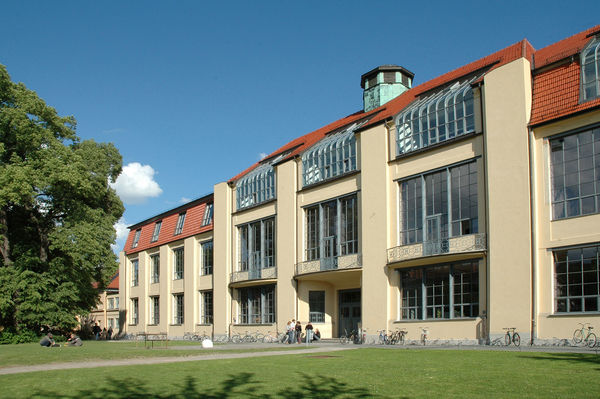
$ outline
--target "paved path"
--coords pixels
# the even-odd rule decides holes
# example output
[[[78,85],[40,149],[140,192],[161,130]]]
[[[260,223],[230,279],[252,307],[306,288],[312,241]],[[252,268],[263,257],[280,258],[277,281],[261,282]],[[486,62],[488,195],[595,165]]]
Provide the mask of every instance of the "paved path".
[[[376,348],[392,350],[477,350],[500,351],[557,353],[575,353],[600,354],[599,348],[591,349],[582,347],[548,346],[530,346],[524,345],[518,348],[511,346],[451,345],[429,345],[425,346],[415,345],[384,345],[343,345],[336,343],[329,343],[317,344],[292,350],[282,350],[258,352],[228,353],[218,353],[218,350],[237,349],[264,349],[273,348],[273,344],[255,343],[257,344],[231,344],[214,346],[217,353],[213,352],[209,354],[174,357],[156,357],[78,362],[55,363],[27,366],[17,366],[0,368],[0,375],[53,370],[61,370],[119,366],[144,365],[213,360],[290,355],[302,355],[323,353],[365,348]],[[170,349],[203,350],[202,346],[175,346]]]
[[[175,357],[155,357],[111,360],[59,363],[54,363],[26,366],[17,366],[4,368],[0,368],[0,375],[42,371],[76,369],[121,366],[158,364],[225,359],[234,359],[254,357],[261,357],[283,355],[299,355],[355,349],[355,347],[348,345],[344,346],[338,345],[317,345],[304,349],[271,351],[259,352],[229,353],[213,353],[202,355],[195,355]],[[235,345],[231,347],[222,349],[251,349],[260,348],[257,346]],[[184,349],[203,349],[199,346],[191,346]],[[268,344],[261,348],[273,348]],[[177,349],[183,348],[181,347],[174,347]]]

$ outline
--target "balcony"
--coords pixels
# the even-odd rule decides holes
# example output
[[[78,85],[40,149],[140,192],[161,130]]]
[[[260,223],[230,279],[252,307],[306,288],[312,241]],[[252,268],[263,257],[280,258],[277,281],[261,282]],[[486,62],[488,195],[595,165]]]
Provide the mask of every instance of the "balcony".
[[[486,235],[482,233],[480,234],[473,234],[450,238],[437,241],[431,241],[394,247],[387,250],[387,260],[388,264],[414,259],[428,256],[454,254],[486,251],[487,248],[486,243]]]
[[[296,264],[296,275],[300,275],[312,273],[336,270],[351,269],[362,267],[362,254],[352,254],[343,256],[325,258],[303,262]]]
[[[253,268],[248,270],[235,272],[231,273],[230,279],[230,283],[234,283],[252,280],[277,279],[277,267],[269,267],[267,268]]]

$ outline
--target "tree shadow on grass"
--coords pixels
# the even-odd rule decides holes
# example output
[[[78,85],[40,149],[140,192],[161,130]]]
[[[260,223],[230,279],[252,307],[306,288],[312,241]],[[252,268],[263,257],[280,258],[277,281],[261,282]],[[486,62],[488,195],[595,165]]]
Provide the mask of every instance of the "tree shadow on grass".
[[[593,353],[566,353],[563,352],[559,353],[527,354],[522,354],[518,357],[523,358],[544,361],[560,361],[574,363],[586,363],[594,365],[599,366],[596,370],[600,370],[600,359],[600,355]]]
[[[297,382],[296,386],[283,388],[274,393],[264,392],[264,387],[262,382],[255,379],[255,374],[244,372],[235,375],[230,374],[215,388],[206,388],[201,382],[207,378],[187,376],[181,384],[175,385],[175,393],[156,393],[150,386],[152,382],[145,382],[138,379],[127,379],[107,378],[106,383],[100,387],[86,388],[67,393],[39,390],[34,393],[33,398],[70,399],[115,399],[119,398],[138,399],[219,399],[236,398],[265,399],[284,398],[295,399],[299,398],[334,399],[350,399],[373,398],[385,399],[385,397],[371,393],[366,389],[361,387],[351,387],[346,383],[335,378],[323,376],[313,376],[305,374],[295,375],[293,381]]]

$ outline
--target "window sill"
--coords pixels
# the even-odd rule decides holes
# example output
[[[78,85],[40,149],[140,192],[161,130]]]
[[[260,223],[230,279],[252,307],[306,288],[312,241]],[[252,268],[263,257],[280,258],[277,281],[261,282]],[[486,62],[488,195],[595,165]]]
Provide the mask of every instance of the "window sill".
[[[157,326],[160,324],[147,324],[147,326]]]
[[[241,324],[234,324],[232,325],[236,327],[241,326],[249,327],[256,326],[273,326],[276,324],[274,323],[259,323],[243,324],[239,323]]]
[[[581,317],[596,316],[600,316],[600,312],[596,311],[594,312],[572,312],[556,313],[550,314],[546,317],[551,318],[558,318]]]
[[[303,185],[301,189],[296,192],[300,193],[309,190],[322,185],[327,184],[333,181],[337,180],[351,176],[353,176],[361,173],[361,169],[358,169],[353,171],[347,172],[343,174],[327,178],[314,183],[306,184],[308,185]]]
[[[196,324],[196,326],[211,326],[214,324],[210,323],[200,323]]]
[[[169,326],[175,327],[179,326],[183,326],[183,323],[179,324],[169,324]]]
[[[391,159],[391,162],[406,158],[426,152],[447,145],[471,138],[480,134],[482,134],[482,132],[473,131],[473,132],[466,133],[447,140],[446,140],[411,151],[406,153],[396,155],[395,157]],[[393,141],[396,142],[396,140]]]
[[[478,316],[478,317],[453,318],[443,319],[421,319],[401,320],[397,320],[392,323],[396,324],[419,323],[436,323],[454,321],[459,321],[457,322],[464,321],[472,321],[479,320],[482,318]]]
[[[592,212],[594,213],[590,213],[572,216],[568,216],[561,218],[555,219],[551,219],[551,222],[558,222],[567,220],[571,220],[586,217],[588,217],[600,214],[600,212]]]
[[[236,211],[232,212],[232,216],[235,215],[239,214],[246,211],[260,207],[277,201],[277,197],[270,199],[262,202],[250,205],[249,206],[238,209]]]
[[[132,326],[138,326],[138,323],[131,323],[127,325],[131,327]]]

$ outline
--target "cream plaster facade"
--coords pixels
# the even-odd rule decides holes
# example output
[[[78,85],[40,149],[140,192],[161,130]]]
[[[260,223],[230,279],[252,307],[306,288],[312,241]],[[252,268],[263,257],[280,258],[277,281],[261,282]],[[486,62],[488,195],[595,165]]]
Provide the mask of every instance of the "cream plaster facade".
[[[126,333],[165,333],[176,338],[192,333],[222,336],[251,331],[282,333],[290,319],[311,323],[326,338],[338,337],[345,329],[360,328],[367,336],[376,337],[378,330],[406,329],[408,340],[419,340],[424,328],[430,340],[486,344],[504,336],[506,328],[515,327],[524,342],[535,340],[541,342],[569,338],[578,322],[595,322],[600,312],[567,314],[555,311],[553,248],[598,244],[600,240],[600,214],[552,221],[548,138],[600,124],[600,111],[593,110],[534,127],[529,126],[532,112],[532,65],[523,45],[523,55],[489,69],[471,84],[474,102],[474,129],[467,134],[396,156],[396,113],[353,131],[356,149],[356,168],[316,183],[304,184],[303,153],[311,150],[312,143],[288,158],[294,147],[273,155],[259,165],[264,165],[284,153],[272,164],[275,191],[273,197],[238,209],[236,186],[245,175],[214,186],[214,230],[129,255],[121,254],[121,304],[127,312]],[[471,215],[474,225],[435,242],[430,238],[402,244],[403,202],[401,187],[406,181],[453,169],[466,164],[476,177],[470,184],[476,188],[476,215]],[[338,213],[330,219],[339,233],[344,227],[339,227],[342,204],[346,198],[357,206],[357,245],[350,250],[336,252],[333,261],[324,258],[322,236],[319,256],[310,255],[308,210],[331,205]],[[407,276],[435,274],[442,269],[447,276],[438,288],[422,276],[423,286],[414,288],[417,304],[408,306]],[[201,276],[201,242],[214,240],[214,267],[211,276]],[[202,290],[213,292],[214,323],[206,325],[200,323]],[[185,278],[173,281],[173,249],[185,248]],[[183,324],[173,324],[173,294],[184,294],[185,312]],[[156,253],[161,255],[160,283],[149,283],[150,256]],[[160,297],[160,323],[149,324],[149,300],[152,296]],[[266,266],[267,226],[273,220],[273,263]],[[440,229],[441,215],[437,219],[424,217],[423,231]],[[255,226],[255,255],[246,254],[251,226]],[[132,264],[137,259],[139,266],[140,284],[132,287]],[[465,276],[454,271],[468,266],[475,281],[459,282]],[[137,323],[131,323],[132,298],[139,301]],[[264,266],[252,271],[250,256]],[[320,218],[316,225],[321,233],[326,227]],[[473,76],[481,70],[475,68],[464,76]],[[378,114],[365,114],[364,119],[369,120]],[[335,236],[338,250],[342,236]]]

